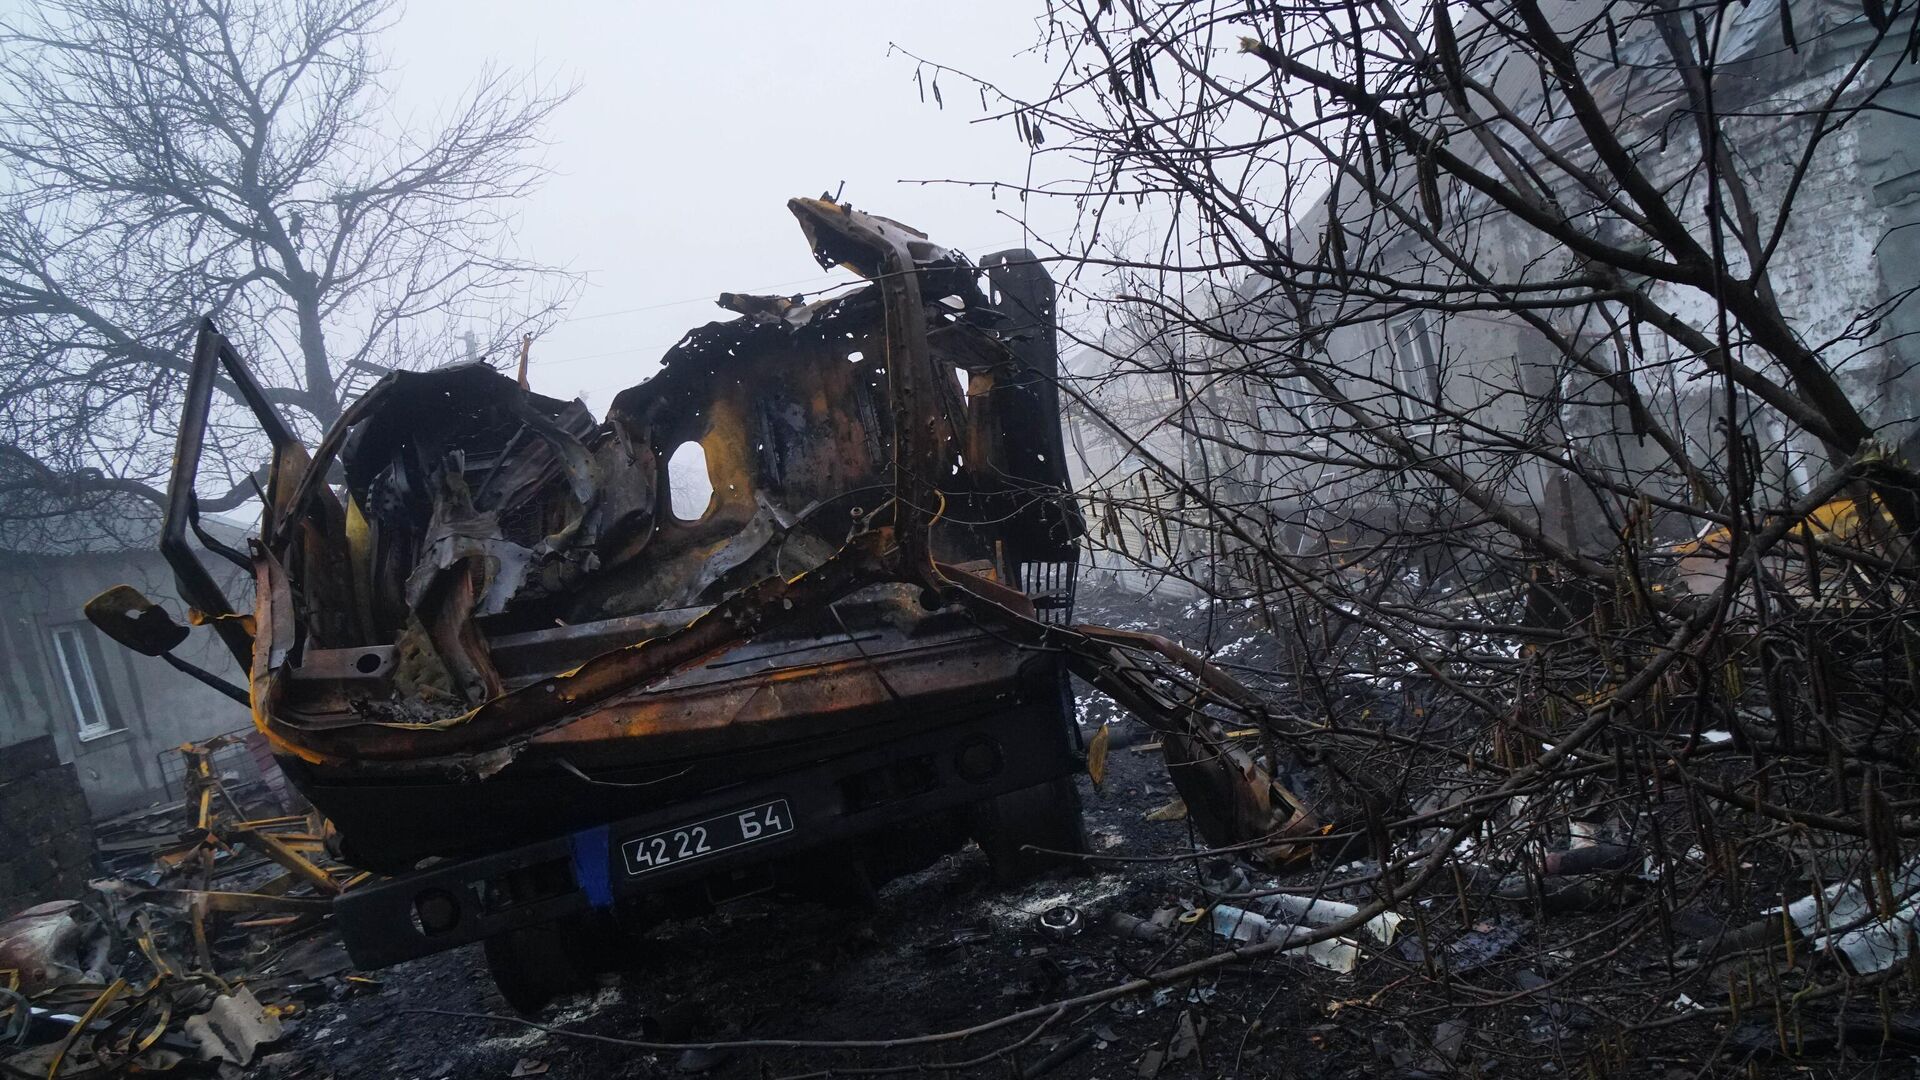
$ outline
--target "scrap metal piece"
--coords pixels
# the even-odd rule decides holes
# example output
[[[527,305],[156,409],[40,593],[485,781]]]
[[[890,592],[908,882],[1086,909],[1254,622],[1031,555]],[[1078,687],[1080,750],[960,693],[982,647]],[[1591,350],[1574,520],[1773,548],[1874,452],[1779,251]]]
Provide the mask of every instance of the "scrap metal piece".
[[[78,1040],[107,1009],[129,986],[124,978],[115,978],[73,1025],[56,1049],[46,1073],[48,1080],[57,1080],[64,1063]]]
[[[734,311],[762,323],[780,323],[792,328],[803,327],[818,313],[831,305],[833,300],[824,300],[811,304],[804,303],[799,296],[789,297],[723,292],[716,298],[716,304],[724,309]]]
[[[167,612],[130,586],[122,584],[111,587],[88,601],[83,608],[84,615],[94,626],[118,644],[146,656],[157,657],[175,669],[244,705],[249,703],[246,693],[239,687],[205,669],[173,655],[172,650],[184,641],[190,633],[189,629],[176,623]]]
[[[96,911],[77,901],[55,901],[29,908],[0,922],[0,971],[18,971],[20,993],[31,996],[52,988],[79,983],[106,983],[112,980],[115,970],[111,957],[111,933]]]
[[[957,387],[934,366],[924,311],[921,268],[947,254],[916,231],[886,218],[866,214],[830,200],[792,199],[788,202],[823,267],[840,264],[875,282],[883,295],[888,352],[886,369],[893,409],[895,527],[904,569],[931,586],[939,586],[928,530],[946,501],[939,485],[949,469],[954,430],[951,417],[962,410],[953,399]]]
[[[121,881],[95,883],[95,891],[113,896],[116,901],[128,904],[148,903],[190,917],[195,910],[205,913],[253,913],[324,914],[331,909],[331,899],[318,897],[273,895],[269,893],[190,889],[148,888]]]
[[[832,248],[880,276],[870,293],[808,305],[730,298],[755,317],[698,331],[670,355],[660,376],[619,396],[600,430],[563,420],[561,407],[475,365],[385,380],[352,407],[320,447],[288,509],[295,515],[321,492],[316,478],[337,455],[346,465],[350,528],[361,587],[371,592],[375,630],[394,625],[392,559],[413,559],[401,606],[409,620],[396,649],[401,694],[388,703],[362,696],[350,704],[371,723],[307,726],[284,686],[286,648],[321,598],[302,580],[303,610],[290,615],[282,537],[296,539],[290,519],[270,524],[254,686],[260,719],[282,746],[313,762],[450,760],[459,754],[493,755],[471,766],[484,774],[510,760],[494,750],[508,737],[529,737],[615,694],[636,690],[747,637],[719,640],[714,617],[646,643],[646,665],[612,653],[593,658],[561,684],[506,687],[489,663],[489,643],[472,634],[477,621],[550,596],[563,624],[712,597],[719,615],[736,618],[753,596],[800,617],[823,606],[784,595],[796,569],[843,583],[828,600],[875,582],[904,579],[938,587],[930,530],[948,501],[937,485],[953,476],[953,417],[967,409],[928,343],[929,319],[966,329],[950,314],[930,314],[920,292],[923,275],[942,293],[981,299],[971,266],[892,223],[817,199],[790,203],[817,248]],[[535,585],[525,552],[504,545],[486,495],[500,469],[522,474],[533,441],[509,433],[508,412],[534,429],[543,414],[566,429],[544,434],[576,477],[565,523],[532,553],[535,566],[564,554],[595,577],[575,590],[569,574]],[[876,480],[895,489],[885,519],[855,522],[858,534],[889,526],[898,553],[882,560],[852,549],[837,561],[809,516]],[[651,481],[672,449],[692,439],[705,447],[716,498],[696,521],[665,512],[664,484]],[[425,395],[459,422],[435,419],[418,431],[406,402]],[[770,347],[828,353],[798,371]],[[536,510],[552,485],[518,483]],[[752,633],[780,621],[762,613],[740,621]],[[684,652],[673,639],[688,634],[713,646]],[[759,368],[751,381],[726,377],[725,368]],[[992,353],[992,342],[968,341],[974,353]],[[845,453],[862,444],[871,452],[849,461]],[[410,527],[393,507],[412,506]]]
[[[436,733],[435,750],[445,753],[488,749],[512,735],[530,735],[618,694],[713,657],[767,629],[814,610],[883,578],[894,553],[890,530],[881,529],[857,535],[821,567],[790,579],[766,578],[736,593],[678,630],[601,655],[574,669],[508,692],[464,713],[438,721],[413,724],[376,724],[330,729],[322,739],[308,733],[282,732],[291,744],[368,761],[412,759],[420,755],[420,743],[382,736],[387,730]]]
[[[91,623],[120,645],[147,656],[163,656],[182,643],[189,636],[190,630],[174,621],[168,613],[131,586],[117,585],[90,599],[84,607],[84,613]]]
[[[203,1060],[216,1060],[243,1066],[250,1064],[259,1048],[277,1041],[283,1035],[283,1026],[279,1018],[265,1008],[249,988],[242,987],[231,993],[219,995],[205,1012],[188,1018],[182,1026],[183,1033],[198,1046]]]
[[[270,860],[288,870],[297,878],[306,882],[325,895],[339,894],[343,887],[324,869],[305,857],[284,841],[268,832],[244,827],[233,827],[228,833],[243,844],[253,847]]]
[[[1327,822],[1349,818],[1349,813],[1326,798],[1313,799],[1275,776],[1276,761],[1264,765],[1242,741],[1229,738],[1228,727],[1203,709],[1207,697],[1238,709],[1270,733],[1275,722],[1265,702],[1222,670],[1161,636],[1082,625],[1058,636],[1069,653],[1070,668],[1160,733],[1171,778],[1197,829],[1216,846],[1256,845],[1249,855],[1273,866],[1306,854],[1296,839],[1321,832]],[[1286,772],[1295,775],[1320,772],[1306,763],[1289,761]],[[1189,677],[1187,684],[1155,665],[1155,661],[1172,661],[1173,675]],[[1277,742],[1269,750],[1270,759],[1282,752]]]
[[[1064,940],[1078,935],[1084,928],[1083,918],[1079,910],[1069,905],[1061,905],[1049,909],[1036,917],[1036,925],[1043,935],[1055,940]]]

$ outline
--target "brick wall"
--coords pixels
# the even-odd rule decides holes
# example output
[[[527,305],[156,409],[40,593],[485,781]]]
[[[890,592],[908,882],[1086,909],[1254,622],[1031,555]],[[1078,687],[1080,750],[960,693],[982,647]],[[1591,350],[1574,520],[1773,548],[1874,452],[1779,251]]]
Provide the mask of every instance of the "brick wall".
[[[88,806],[72,765],[60,764],[52,737],[44,736],[0,748],[0,917],[47,900],[79,897],[94,873],[91,828]]]

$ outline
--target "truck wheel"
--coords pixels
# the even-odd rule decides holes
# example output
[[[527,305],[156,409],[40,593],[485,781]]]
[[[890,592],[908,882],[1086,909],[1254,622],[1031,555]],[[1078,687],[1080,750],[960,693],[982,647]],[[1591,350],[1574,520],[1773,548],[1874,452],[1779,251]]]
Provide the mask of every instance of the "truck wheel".
[[[538,1014],[553,998],[586,988],[592,981],[593,967],[581,957],[579,935],[569,931],[583,928],[563,920],[524,927],[485,939],[482,945],[489,972],[501,996],[516,1013],[530,1017]]]
[[[998,796],[974,806],[973,836],[986,855],[995,880],[1004,883],[1021,883],[1058,867],[1081,867],[1081,860],[1063,857],[1053,852],[1084,853],[1089,850],[1075,778],[1068,776]],[[1045,850],[1023,850],[1029,846]]]

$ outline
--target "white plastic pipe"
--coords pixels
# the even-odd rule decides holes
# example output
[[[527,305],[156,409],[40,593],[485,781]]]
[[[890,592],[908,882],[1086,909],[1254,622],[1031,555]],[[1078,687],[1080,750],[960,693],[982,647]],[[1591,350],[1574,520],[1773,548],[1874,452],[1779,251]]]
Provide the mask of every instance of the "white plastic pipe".
[[[1289,939],[1310,936],[1311,931],[1297,926],[1279,926],[1261,914],[1222,903],[1210,911],[1211,924],[1214,932],[1229,939],[1247,942],[1267,941],[1284,932]],[[1351,972],[1358,964],[1360,953],[1357,943],[1345,938],[1332,938],[1300,946],[1292,946],[1282,951],[1301,951],[1318,965],[1340,973]]]
[[[1261,906],[1284,922],[1291,922],[1314,926],[1325,926],[1353,917],[1361,910],[1354,905],[1331,899],[1285,894],[1277,894],[1261,898]],[[1394,939],[1403,916],[1389,911],[1375,916],[1364,924],[1369,934],[1380,944],[1390,944]]]

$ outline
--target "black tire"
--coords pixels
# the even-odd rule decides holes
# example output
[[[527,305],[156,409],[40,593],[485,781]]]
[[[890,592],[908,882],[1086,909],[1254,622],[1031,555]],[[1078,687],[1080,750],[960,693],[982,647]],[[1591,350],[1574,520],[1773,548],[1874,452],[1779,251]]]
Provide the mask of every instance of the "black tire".
[[[1088,852],[1089,848],[1075,777],[1068,776],[976,803],[973,816],[973,837],[986,855],[995,880],[1008,884],[1021,883],[1058,868],[1083,869],[1083,861],[1069,856]]]
[[[588,988],[596,971],[584,954],[582,935],[570,931],[587,928],[565,921],[528,926],[486,939],[483,948],[488,970],[500,994],[517,1014],[534,1017],[554,998]]]

